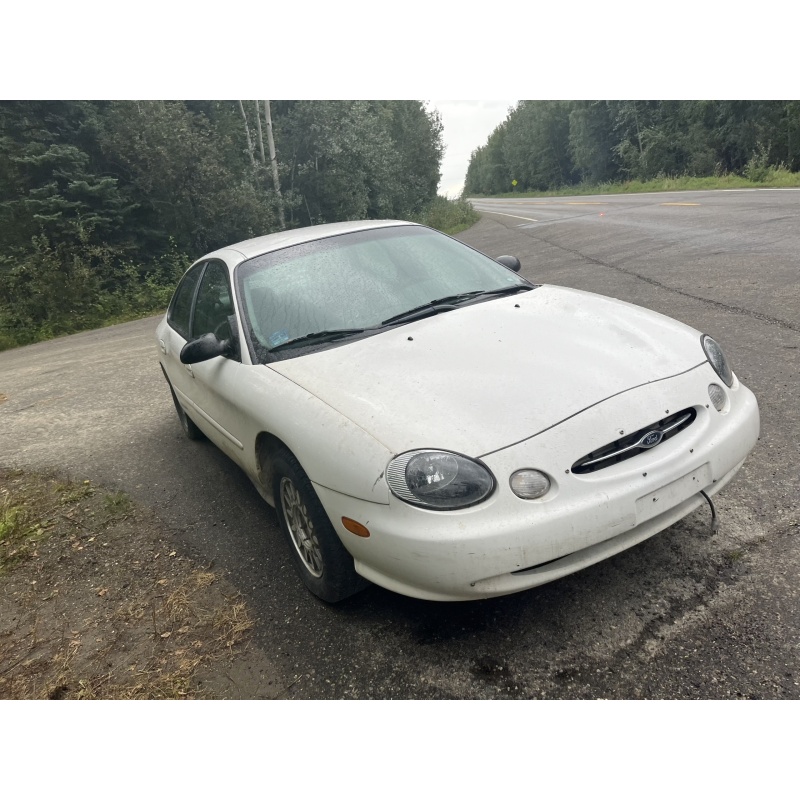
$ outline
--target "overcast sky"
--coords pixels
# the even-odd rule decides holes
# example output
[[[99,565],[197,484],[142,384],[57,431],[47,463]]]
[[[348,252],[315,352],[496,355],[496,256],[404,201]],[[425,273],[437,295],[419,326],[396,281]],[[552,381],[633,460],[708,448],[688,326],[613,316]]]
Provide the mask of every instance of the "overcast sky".
[[[453,197],[459,196],[463,188],[466,172],[472,152],[478,147],[484,145],[495,128],[506,119],[509,109],[516,104],[517,100],[500,100],[476,101],[430,100],[427,107],[437,109],[441,115],[443,126],[443,139],[446,147],[442,165],[442,176],[438,193]]]

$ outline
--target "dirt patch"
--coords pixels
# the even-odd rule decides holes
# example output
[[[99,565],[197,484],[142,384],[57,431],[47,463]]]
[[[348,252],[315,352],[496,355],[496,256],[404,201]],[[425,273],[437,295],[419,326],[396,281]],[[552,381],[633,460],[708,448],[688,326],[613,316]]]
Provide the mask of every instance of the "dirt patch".
[[[149,510],[136,507],[126,495],[84,483],[67,482],[52,476],[0,469],[0,698],[185,698],[214,696],[196,677],[232,660],[244,650],[253,622],[244,601],[223,577],[175,550],[158,518]]]

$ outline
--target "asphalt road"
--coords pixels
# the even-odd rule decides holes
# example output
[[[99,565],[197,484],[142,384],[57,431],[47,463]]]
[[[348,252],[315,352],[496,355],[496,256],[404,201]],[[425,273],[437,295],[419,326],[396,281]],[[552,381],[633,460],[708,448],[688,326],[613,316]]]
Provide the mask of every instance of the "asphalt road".
[[[350,698],[800,698],[800,566],[798,349],[800,345],[800,191],[761,190],[533,200],[475,201],[483,220],[458,238],[492,255],[517,254],[529,279],[609,294],[662,312],[709,333],[722,343],[740,379],[758,395],[762,416],[762,438],[735,482],[717,497],[722,529],[712,535],[706,508],[630,551],[555,583],[510,597],[464,604],[437,604],[404,598],[375,587],[337,607],[327,607],[308,594],[294,575],[271,509],[265,506],[243,473],[211,445],[184,439],[155,355],[153,318],[0,353],[0,434],[0,465],[51,468],[123,489],[161,514],[177,549],[227,572],[258,618],[253,647],[227,673],[208,676],[211,686],[242,697]]]

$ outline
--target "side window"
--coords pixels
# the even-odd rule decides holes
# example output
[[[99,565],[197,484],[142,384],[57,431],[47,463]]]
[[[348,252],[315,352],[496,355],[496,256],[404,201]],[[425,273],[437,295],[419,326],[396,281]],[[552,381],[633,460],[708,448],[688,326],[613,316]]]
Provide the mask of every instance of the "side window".
[[[198,291],[192,325],[192,339],[207,333],[216,333],[221,340],[230,337],[230,328],[228,322],[228,316],[233,314],[232,298],[228,280],[227,269],[218,262],[211,262],[207,267]]]
[[[190,335],[191,306],[197,284],[205,264],[198,264],[186,273],[179,284],[174,295],[168,311],[168,324],[184,338],[188,340]]]

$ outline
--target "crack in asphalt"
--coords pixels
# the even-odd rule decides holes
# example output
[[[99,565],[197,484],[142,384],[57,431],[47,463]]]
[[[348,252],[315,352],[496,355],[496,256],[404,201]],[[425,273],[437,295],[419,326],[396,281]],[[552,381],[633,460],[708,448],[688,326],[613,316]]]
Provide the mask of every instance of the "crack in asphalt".
[[[689,298],[730,313],[749,317],[773,325],[800,333],[800,325],[764,314],[753,310],[728,304],[693,294],[684,290],[673,287],[654,279],[616,265],[608,263],[539,237],[533,237],[544,243],[580,257],[586,261],[624,274],[638,279],[656,287],[681,296]]]
[[[567,253],[577,256],[587,262],[610,269],[634,278],[669,292],[698,301],[712,307],[734,314],[748,317],[789,330],[800,332],[800,325],[745,308],[728,304],[693,294],[684,290],[665,284],[657,280],[641,274],[587,255],[583,252],[566,247],[541,236],[533,235],[529,228],[525,229],[519,229],[524,235]]]
[[[609,697],[617,696],[632,697],[631,689],[647,676],[648,664],[658,659],[676,658],[676,653],[669,654],[672,629],[690,614],[707,608],[726,590],[733,589],[745,575],[751,574],[753,568],[744,557],[751,556],[769,547],[769,540],[765,538],[737,544],[738,557],[733,559],[726,552],[721,559],[713,559],[705,566],[698,564],[692,565],[686,574],[697,582],[699,589],[693,596],[684,598],[671,598],[666,610],[647,621],[627,646],[618,650],[609,658],[598,657],[588,658],[586,664],[575,668],[573,678],[580,681],[599,673],[602,677],[596,678],[589,695],[578,690],[574,696]],[[673,689],[663,684],[654,694],[651,687],[650,697],[680,697]],[[753,699],[763,699],[770,696],[760,687],[755,691],[751,690],[741,696]],[[792,524],[775,532],[773,536],[793,534]],[[660,653],[648,652],[648,646],[652,643]],[[698,697],[697,693],[690,689],[685,696]],[[693,688],[699,690],[702,684],[692,681]]]
[[[654,614],[628,642],[609,655],[587,655],[583,662],[552,669],[548,677],[552,684],[549,690],[550,697],[560,699],[586,699],[623,697],[632,698],[636,696],[633,690],[647,674],[648,667],[658,656],[648,651],[648,645],[669,647],[671,629],[689,614],[705,607],[726,587],[738,580],[743,565],[721,559],[704,566],[695,563],[685,574],[696,582],[698,588],[691,596],[667,598],[667,608]],[[652,691],[648,696],[658,697],[663,695]],[[661,688],[665,696],[675,696]]]

